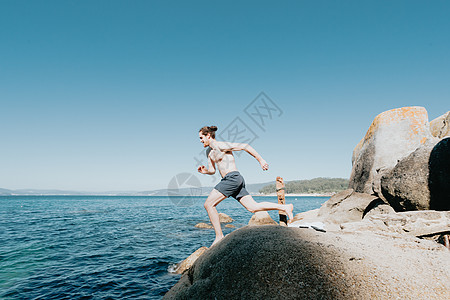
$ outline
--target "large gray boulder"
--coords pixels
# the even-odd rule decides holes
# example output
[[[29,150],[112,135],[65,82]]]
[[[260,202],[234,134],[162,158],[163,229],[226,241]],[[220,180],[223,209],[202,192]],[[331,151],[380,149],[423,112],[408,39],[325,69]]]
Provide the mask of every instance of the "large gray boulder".
[[[450,280],[450,256],[448,250],[443,246],[431,241],[421,240],[411,236],[406,237],[382,235],[369,232],[323,233],[312,230],[277,226],[246,226],[228,235],[218,244],[206,251],[182,277],[178,283],[165,295],[163,299],[350,299],[450,299],[450,291],[447,286]]]
[[[381,191],[383,196],[396,211],[421,210],[435,209],[430,206],[430,191],[428,183],[429,178],[429,163],[430,155],[436,143],[430,140],[428,142],[420,146],[408,156],[400,161],[391,169],[383,174],[381,178]]]
[[[450,138],[446,138],[436,144],[436,140],[429,140],[408,156],[400,161],[395,167],[382,175],[381,180],[381,191],[383,196],[396,211],[423,210],[450,210]]]
[[[413,152],[420,146],[430,139],[436,139],[430,134],[427,111],[422,107],[405,107],[403,108],[395,109],[381,113],[373,121],[365,136],[355,148],[353,152],[352,161],[352,170],[350,178],[349,188],[361,193],[381,195],[381,184],[380,180],[383,173],[391,169],[401,160]]]
[[[450,210],[450,138],[445,138],[438,143],[433,149],[429,158],[429,177],[428,184],[430,191],[430,208],[437,210]]]

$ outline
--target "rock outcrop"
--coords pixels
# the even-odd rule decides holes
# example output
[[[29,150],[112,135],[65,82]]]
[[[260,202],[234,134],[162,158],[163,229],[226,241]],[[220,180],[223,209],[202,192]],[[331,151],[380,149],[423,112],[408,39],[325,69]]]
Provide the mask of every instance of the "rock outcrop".
[[[279,224],[272,219],[267,211],[260,211],[255,213],[254,213],[250,220],[249,221],[248,225],[275,225]]]
[[[341,224],[361,221],[366,215],[377,214],[392,214],[396,212],[393,209],[379,198],[375,196],[356,192],[352,189],[348,189],[333,196],[318,209],[313,210],[296,214],[293,220],[296,224],[309,224],[317,222],[325,223],[325,230],[338,231]]]
[[[367,231],[376,232],[390,232],[402,234],[404,236],[408,235],[418,237],[443,235],[446,234],[450,234],[450,211],[408,211],[391,214],[374,214],[366,217],[362,220],[358,222],[352,222],[341,224],[341,229],[345,232]]]
[[[190,268],[191,268],[194,263],[208,248],[206,247],[201,247],[194,252],[187,258],[177,265],[176,270],[175,268],[175,273],[180,274],[184,273],[184,272]]]
[[[224,213],[219,213],[219,219],[220,223],[230,223],[234,221],[232,218]],[[195,225],[196,228],[208,229],[212,229],[213,227],[211,224],[202,222]],[[227,226],[225,224],[225,227],[232,228],[234,228],[235,227]],[[226,224],[229,225],[231,224]]]
[[[206,223],[202,222],[197,224],[193,227],[204,229],[211,229],[214,227],[210,224],[208,224]]]
[[[205,252],[181,278],[179,282],[165,295],[164,299],[406,299],[450,299],[450,291],[448,287],[450,280],[450,252],[443,246],[431,241],[414,238],[399,238],[396,234],[383,235],[367,232],[352,232],[344,234],[316,232],[310,229],[291,228],[279,226],[246,226],[226,236],[222,241]]]
[[[321,206],[318,212],[318,217],[325,221],[325,222],[339,224],[349,222],[357,221],[361,220],[370,204],[379,198],[378,197],[362,193],[354,192],[353,189],[348,189],[333,196]]]
[[[219,219],[220,223],[230,223],[234,221],[232,218],[224,213],[219,213]]]
[[[308,222],[310,221],[314,221],[318,219],[318,215],[319,209],[316,209],[308,211],[299,213],[294,216],[293,221],[293,222],[300,221]]]

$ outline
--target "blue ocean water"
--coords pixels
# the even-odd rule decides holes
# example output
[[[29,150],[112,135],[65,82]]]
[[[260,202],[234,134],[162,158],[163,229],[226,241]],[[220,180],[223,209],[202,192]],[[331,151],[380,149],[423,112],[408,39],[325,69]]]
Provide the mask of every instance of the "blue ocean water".
[[[210,221],[203,206],[206,197],[83,196],[0,196],[0,299],[160,299],[178,280],[180,276],[169,272],[170,267],[184,259],[201,246],[208,246],[214,241],[214,231],[210,229],[198,229],[193,226],[198,223]],[[232,224],[238,228],[246,225],[253,214],[243,208],[235,199],[230,198],[221,202],[217,207],[219,212],[224,212],[235,220]],[[294,203],[294,214],[317,208],[329,198],[326,197],[287,197],[287,203]],[[277,201],[277,197],[255,197],[256,201]],[[230,228],[223,228],[225,235],[236,229]],[[277,220],[277,212],[270,211],[271,217]]]

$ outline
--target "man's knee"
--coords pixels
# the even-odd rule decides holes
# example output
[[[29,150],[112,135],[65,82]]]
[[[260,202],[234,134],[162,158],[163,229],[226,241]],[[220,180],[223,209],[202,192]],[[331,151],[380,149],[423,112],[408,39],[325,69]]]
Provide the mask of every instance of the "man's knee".
[[[215,201],[208,201],[208,199],[207,199],[204,204],[205,205],[203,205],[206,210],[212,209],[213,207],[217,206],[217,202],[216,204]]]

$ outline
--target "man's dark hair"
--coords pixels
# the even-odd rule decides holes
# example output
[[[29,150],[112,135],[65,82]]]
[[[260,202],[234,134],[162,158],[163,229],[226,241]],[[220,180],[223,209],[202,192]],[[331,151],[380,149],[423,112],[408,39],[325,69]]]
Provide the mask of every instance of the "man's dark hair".
[[[215,126],[205,126],[203,127],[198,131],[203,133],[202,134],[206,136],[209,133],[212,138],[215,139],[215,131],[217,131],[217,127]]]

